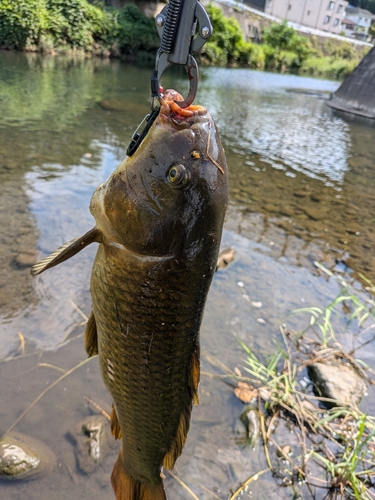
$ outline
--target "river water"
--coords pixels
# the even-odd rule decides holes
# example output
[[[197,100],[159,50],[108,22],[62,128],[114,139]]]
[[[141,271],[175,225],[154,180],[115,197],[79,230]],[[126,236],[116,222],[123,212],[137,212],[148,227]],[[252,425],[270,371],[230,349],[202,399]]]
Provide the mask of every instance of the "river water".
[[[313,262],[318,261],[361,287],[359,272],[375,280],[375,166],[375,125],[371,122],[341,114],[325,106],[325,98],[339,86],[338,82],[240,69],[203,68],[197,101],[207,107],[215,118],[226,150],[229,169],[229,201],[222,246],[236,249],[235,263],[216,273],[208,299],[201,332],[203,371],[221,372],[207,360],[210,355],[232,368],[243,365],[244,355],[236,336],[261,355],[273,352],[279,324],[291,310],[306,305],[327,305],[340,291],[337,281],[319,273]],[[94,226],[88,207],[91,194],[124,157],[133,130],[148,111],[150,68],[129,66],[119,61],[41,57],[34,54],[0,53],[0,263],[0,360],[1,393],[0,430],[5,431],[37,396],[62,374],[46,364],[69,369],[85,358],[82,342],[83,316],[90,313],[89,277],[95,250],[93,245],[68,262],[32,280],[28,272],[33,262]],[[54,450],[57,462],[53,472],[32,482],[0,483],[0,497],[10,499],[113,499],[109,475],[119,448],[115,444],[99,469],[88,477],[78,471],[69,432],[78,421],[93,411],[83,396],[89,397],[109,412],[111,402],[101,380],[96,358],[49,391],[17,424],[16,430],[40,439]],[[237,443],[236,436],[242,405],[229,386],[204,375],[200,387],[200,405],[194,409],[190,435],[174,472],[203,500],[225,498],[253,473],[266,467],[259,443],[254,451]],[[290,490],[279,488],[266,474],[244,498],[294,498]],[[172,71],[163,78],[163,85],[187,92],[186,76]],[[192,498],[170,475],[165,482],[171,499]],[[371,363],[375,349],[368,348],[361,358]],[[26,357],[18,358],[24,338]]]

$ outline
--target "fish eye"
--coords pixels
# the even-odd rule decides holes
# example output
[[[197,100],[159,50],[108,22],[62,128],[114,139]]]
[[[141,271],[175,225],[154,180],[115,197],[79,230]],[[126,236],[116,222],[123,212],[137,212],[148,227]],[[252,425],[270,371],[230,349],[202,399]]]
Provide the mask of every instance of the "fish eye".
[[[175,187],[181,187],[186,185],[190,178],[189,172],[186,170],[185,166],[181,164],[179,164],[171,166],[167,174],[167,179],[170,184]]]

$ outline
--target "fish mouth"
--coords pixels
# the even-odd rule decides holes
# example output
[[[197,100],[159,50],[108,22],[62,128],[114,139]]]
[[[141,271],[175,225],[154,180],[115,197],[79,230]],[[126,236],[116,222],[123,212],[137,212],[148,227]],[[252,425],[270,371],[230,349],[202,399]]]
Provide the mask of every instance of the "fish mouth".
[[[163,124],[170,124],[171,120],[175,125],[188,126],[197,121],[197,118],[207,114],[207,109],[200,105],[191,105],[185,108],[181,108],[177,103],[184,100],[181,94],[172,89],[169,89],[164,92],[163,96],[160,100],[161,107],[160,108],[159,121]]]

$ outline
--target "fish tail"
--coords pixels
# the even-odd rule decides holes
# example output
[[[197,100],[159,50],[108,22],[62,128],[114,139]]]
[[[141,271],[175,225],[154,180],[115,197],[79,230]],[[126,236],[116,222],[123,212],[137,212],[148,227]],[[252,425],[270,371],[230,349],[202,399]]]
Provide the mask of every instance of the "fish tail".
[[[167,500],[162,480],[161,480],[160,484],[154,487],[149,487],[138,481],[134,480],[131,476],[127,474],[123,466],[122,460],[121,450],[112,472],[111,479],[112,486],[115,493],[116,500]]]

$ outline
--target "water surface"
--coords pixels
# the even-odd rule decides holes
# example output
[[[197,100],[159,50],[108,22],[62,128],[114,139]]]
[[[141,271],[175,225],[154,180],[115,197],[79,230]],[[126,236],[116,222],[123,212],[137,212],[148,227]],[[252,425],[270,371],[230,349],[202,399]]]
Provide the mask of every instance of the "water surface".
[[[374,184],[375,129],[373,123],[340,114],[325,106],[324,99],[339,86],[337,82],[239,69],[204,68],[197,99],[209,109],[216,120],[227,155],[230,171],[229,182],[230,198],[222,245],[236,249],[236,261],[226,270],[217,272],[209,295],[201,334],[203,350],[229,366],[241,366],[244,357],[236,336],[262,354],[272,353],[279,323],[291,309],[305,305],[326,305],[339,291],[338,283],[318,273],[313,262],[318,261],[347,277],[358,280],[359,271],[375,280],[375,205]],[[82,318],[75,306],[88,315],[90,311],[89,279],[95,244],[61,266],[31,281],[29,266],[65,242],[88,231],[94,223],[88,209],[91,194],[124,157],[132,133],[148,110],[150,68],[134,67],[118,61],[40,57],[33,54],[0,53],[0,215],[2,223],[0,238],[0,325],[0,358],[12,358],[0,364],[1,390],[0,429],[6,430],[26,406],[61,373],[37,363],[48,363],[67,369],[85,358],[81,337],[59,348],[65,337],[83,333]],[[110,399],[101,380],[95,358],[47,394],[18,424],[16,430],[36,437],[54,449],[59,464],[50,476],[31,482],[0,484],[7,500],[20,499],[113,498],[108,478],[119,447],[115,443],[103,464],[91,477],[78,472],[68,431],[91,410],[82,396],[88,396],[109,411]],[[266,467],[259,445],[254,451],[237,444],[235,431],[243,405],[235,398],[230,387],[217,380],[203,377],[200,389],[200,406],[194,409],[191,432],[175,471],[202,500],[216,498],[207,488],[223,499],[251,474]],[[252,488],[252,498],[291,498],[291,492],[277,487],[266,477]],[[171,72],[163,77],[163,85],[187,92],[186,76]],[[166,483],[171,498],[189,498],[186,492],[169,476]],[[29,357],[12,360],[20,347],[19,331],[26,340],[26,352],[44,351]],[[219,371],[206,360],[203,354],[203,371]],[[372,362],[373,349],[361,354],[364,360]],[[261,302],[262,308],[254,307],[251,302]]]

